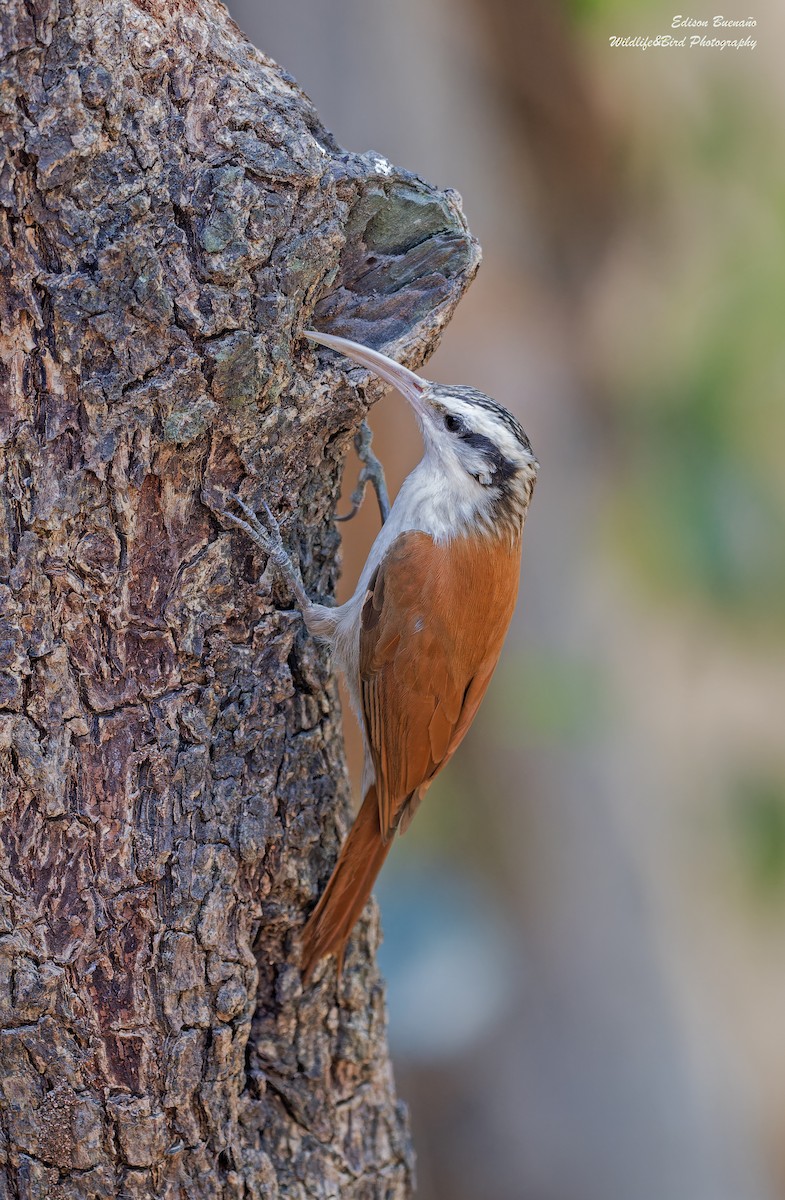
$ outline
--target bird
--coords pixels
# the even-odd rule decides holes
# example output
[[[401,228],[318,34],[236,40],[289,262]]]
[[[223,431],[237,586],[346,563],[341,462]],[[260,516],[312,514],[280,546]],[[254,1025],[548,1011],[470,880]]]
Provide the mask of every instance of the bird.
[[[262,501],[263,517],[236,495],[242,518],[227,510],[222,514],[256,540],[288,581],[309,633],[329,645],[335,665],[342,671],[364,740],[363,801],[327,884],[300,935],[300,965],[306,985],[323,957],[336,955],[339,977],[347,944],[397,833],[405,832],[431,783],[453,756],[472,723],[498,660],[518,594],[522,532],[539,468],[529,440],[517,418],[495,400],[469,386],[432,383],[381,352],[335,334],[304,329],[303,336],[360,364],[398,390],[415,412],[423,442],[423,458],[403,482],[371,548],[352,597],[339,607],[314,603],[307,595],[299,569],[287,552],[278,523],[267,503]]]

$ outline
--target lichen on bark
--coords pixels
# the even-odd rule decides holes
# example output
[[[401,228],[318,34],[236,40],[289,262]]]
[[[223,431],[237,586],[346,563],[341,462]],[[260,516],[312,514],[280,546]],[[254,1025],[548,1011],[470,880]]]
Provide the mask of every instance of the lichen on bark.
[[[303,991],[295,936],[327,877],[349,818],[338,699],[325,650],[306,637],[290,597],[250,542],[217,520],[201,498],[237,488],[252,503],[264,496],[278,513],[312,595],[330,596],[336,579],[338,540],[332,521],[345,452],[374,392],[364,371],[344,373],[297,337],[313,322],[422,362],[476,269],[478,255],[454,193],[438,191],[375,155],[343,153],[288,74],[252,48],[215,0],[8,0],[0,11],[0,507],[0,1197],[404,1197],[410,1190],[411,1154],[404,1110],[395,1098],[386,1046],[383,990],[372,956],[379,932],[372,909],[353,939],[340,985],[330,967]]]

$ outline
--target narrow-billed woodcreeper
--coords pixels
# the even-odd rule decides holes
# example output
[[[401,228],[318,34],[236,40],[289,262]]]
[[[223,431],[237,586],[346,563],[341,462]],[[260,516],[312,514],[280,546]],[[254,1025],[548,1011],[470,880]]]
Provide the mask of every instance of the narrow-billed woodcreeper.
[[[223,513],[259,543],[288,580],[310,634],[328,643],[345,680],[365,737],[364,800],[329,881],[302,933],[302,967],[306,981],[321,957],[335,952],[340,968],[348,938],[366,902],[397,831],[404,831],[433,779],[451,758],[472,722],[495,667],[515,605],[518,587],[522,530],[539,466],[520,423],[499,403],[472,388],[431,383],[381,353],[338,336],[306,330],[305,336],[358,362],[399,390],[416,413],[424,444],[424,457],[403,483],[387,518],[374,542],[351,599],[336,608],[310,602],[298,568],[286,553],[277,523],[265,504],[263,523],[247,505],[235,498],[246,519]]]

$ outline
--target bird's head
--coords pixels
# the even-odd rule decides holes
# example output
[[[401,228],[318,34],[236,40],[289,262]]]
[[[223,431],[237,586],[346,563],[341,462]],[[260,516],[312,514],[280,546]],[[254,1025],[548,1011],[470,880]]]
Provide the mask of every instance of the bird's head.
[[[314,331],[304,331],[308,338],[348,356],[397,388],[412,406],[421,428],[427,456],[438,464],[452,486],[469,491],[479,489],[478,508],[501,515],[507,509],[511,518],[525,513],[539,466],[527,436],[517,419],[497,401],[468,386],[438,384],[424,379],[380,352],[338,336]]]

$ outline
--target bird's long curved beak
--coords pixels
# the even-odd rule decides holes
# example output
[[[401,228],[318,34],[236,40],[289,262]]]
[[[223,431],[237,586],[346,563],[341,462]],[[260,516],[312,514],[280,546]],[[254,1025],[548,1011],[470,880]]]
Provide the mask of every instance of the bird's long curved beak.
[[[379,377],[398,389],[418,413],[424,413],[427,408],[425,398],[430,386],[428,382],[394,360],[379,352],[348,339],[318,331],[304,330],[303,335],[309,339],[343,354],[366,367]]]

